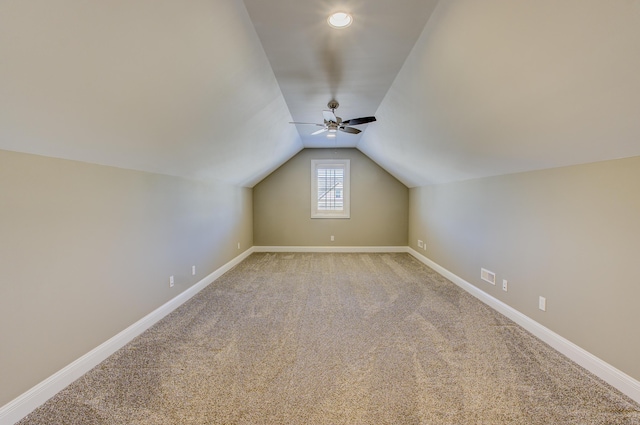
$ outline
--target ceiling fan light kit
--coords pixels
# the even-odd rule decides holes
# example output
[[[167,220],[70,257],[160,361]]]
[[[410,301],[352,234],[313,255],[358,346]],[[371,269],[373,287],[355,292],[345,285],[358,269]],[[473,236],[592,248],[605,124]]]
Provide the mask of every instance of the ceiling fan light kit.
[[[339,108],[339,104],[336,100],[332,100],[326,105],[331,110],[323,110],[324,124],[316,123],[294,122],[290,122],[290,124],[313,125],[323,127],[323,128],[310,134],[315,135],[327,132],[327,137],[334,138],[338,130],[351,134],[358,134],[362,131],[358,129],[350,126],[365,124],[376,121],[376,118],[373,116],[357,118],[346,120],[342,120],[342,118],[335,115],[335,109]]]
[[[349,27],[353,21],[353,17],[349,14],[345,12],[336,12],[329,16],[327,20],[330,26],[337,29]]]

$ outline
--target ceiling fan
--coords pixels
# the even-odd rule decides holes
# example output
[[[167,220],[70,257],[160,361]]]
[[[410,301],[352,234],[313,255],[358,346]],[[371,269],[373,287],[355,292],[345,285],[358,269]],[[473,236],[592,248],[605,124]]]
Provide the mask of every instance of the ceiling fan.
[[[328,132],[328,137],[335,137],[338,130],[344,132],[352,134],[359,134],[361,130],[349,126],[365,124],[376,121],[375,116],[356,118],[342,121],[342,118],[335,115],[335,109],[339,108],[339,103],[333,99],[326,105],[331,110],[323,110],[324,123],[321,124],[317,123],[289,122],[292,124],[313,125],[323,127],[323,128],[310,134],[315,135]]]

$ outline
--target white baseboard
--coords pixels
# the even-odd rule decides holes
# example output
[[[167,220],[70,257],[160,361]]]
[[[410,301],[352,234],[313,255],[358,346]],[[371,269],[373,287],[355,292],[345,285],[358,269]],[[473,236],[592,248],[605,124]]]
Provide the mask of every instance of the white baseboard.
[[[407,252],[407,246],[253,246],[254,252],[314,252],[343,253],[364,253]]]
[[[510,319],[564,355],[617,389],[640,404],[640,382],[602,360],[508,305],[490,295],[411,248],[407,247],[406,251],[420,261],[483,302]]]
[[[0,425],[13,425],[52,397],[60,391],[94,367],[184,303],[247,257],[254,251],[250,248],[172,299],[116,335],[81,357],[0,408]]]

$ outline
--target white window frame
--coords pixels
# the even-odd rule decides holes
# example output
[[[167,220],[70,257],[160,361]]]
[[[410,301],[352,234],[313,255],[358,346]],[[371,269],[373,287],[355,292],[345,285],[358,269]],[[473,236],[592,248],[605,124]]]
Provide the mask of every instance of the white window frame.
[[[311,218],[350,218],[350,160],[346,159],[323,159],[319,160],[311,160]],[[343,206],[342,210],[320,210],[318,206],[318,169],[336,168],[344,170],[343,186],[342,191]]]

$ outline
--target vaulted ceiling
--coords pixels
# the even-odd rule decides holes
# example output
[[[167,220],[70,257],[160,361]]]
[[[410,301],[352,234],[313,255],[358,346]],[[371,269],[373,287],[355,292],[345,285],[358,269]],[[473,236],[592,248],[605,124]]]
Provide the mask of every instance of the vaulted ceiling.
[[[29,0],[0,2],[0,149],[4,149],[199,179],[219,180],[251,187],[304,147],[357,147],[410,187],[640,155],[640,0],[603,1],[599,0],[402,0],[270,0],[154,0],[87,2],[76,0]],[[339,133],[336,139],[310,135],[314,126],[292,125],[289,121],[320,122],[328,101],[334,98],[341,103],[336,113],[344,118],[375,115],[379,121],[361,126],[361,135]],[[325,24],[328,14],[339,9],[353,13],[354,24],[339,31]]]

